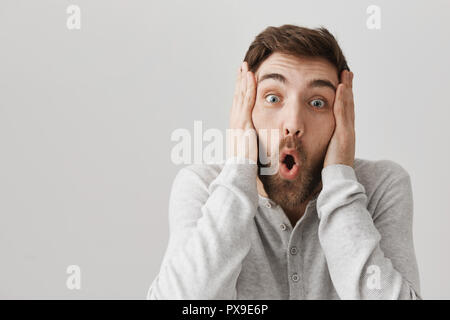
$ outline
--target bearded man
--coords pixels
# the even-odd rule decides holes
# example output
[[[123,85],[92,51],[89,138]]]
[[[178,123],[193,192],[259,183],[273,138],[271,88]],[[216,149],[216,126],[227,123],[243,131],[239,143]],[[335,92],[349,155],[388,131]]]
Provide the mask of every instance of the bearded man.
[[[232,148],[224,164],[190,165],[180,170],[175,179],[170,196],[169,213],[170,239],[160,270],[146,296],[150,299],[421,299],[418,269],[414,250],[412,229],[413,203],[410,175],[402,166],[391,160],[368,160],[355,158],[355,143],[353,75],[335,38],[326,28],[311,29],[292,25],[269,27],[259,34],[251,44],[239,69],[230,119],[230,129],[243,133],[234,136],[242,144],[247,140],[248,148]],[[276,130],[278,139],[263,139],[262,130]],[[277,165],[273,174],[264,174],[262,170]],[[262,149],[272,161],[265,162],[260,158]]]

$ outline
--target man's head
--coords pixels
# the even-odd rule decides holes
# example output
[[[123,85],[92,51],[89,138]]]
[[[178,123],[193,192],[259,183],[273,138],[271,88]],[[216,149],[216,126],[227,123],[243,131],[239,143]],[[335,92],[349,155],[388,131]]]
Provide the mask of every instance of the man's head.
[[[320,186],[323,164],[328,145],[334,131],[335,123],[333,108],[336,89],[339,83],[339,76],[344,69],[349,70],[344,56],[333,35],[324,28],[310,29],[292,25],[286,25],[279,27],[269,27],[257,36],[249,48],[244,59],[256,77],[257,87],[256,99],[252,115],[253,123],[258,134],[261,129],[278,130],[280,141],[274,141],[259,139],[259,145],[270,155],[271,144],[277,145],[280,160],[278,172],[274,175],[258,175],[269,197],[288,210],[294,210],[307,200]]]

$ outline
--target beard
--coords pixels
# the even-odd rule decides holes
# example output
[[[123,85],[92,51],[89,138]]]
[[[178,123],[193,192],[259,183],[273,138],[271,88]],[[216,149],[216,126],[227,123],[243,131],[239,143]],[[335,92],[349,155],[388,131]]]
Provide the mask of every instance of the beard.
[[[325,153],[315,162],[307,155],[300,140],[295,140],[292,136],[288,136],[281,141],[279,147],[279,155],[284,147],[295,148],[301,158],[300,171],[299,175],[293,180],[287,180],[282,178],[279,172],[272,175],[261,175],[261,168],[271,166],[271,163],[267,164],[263,164],[258,160],[258,176],[261,181],[268,196],[272,200],[283,208],[292,211],[298,209],[313,193],[321,181],[321,172],[323,168]]]

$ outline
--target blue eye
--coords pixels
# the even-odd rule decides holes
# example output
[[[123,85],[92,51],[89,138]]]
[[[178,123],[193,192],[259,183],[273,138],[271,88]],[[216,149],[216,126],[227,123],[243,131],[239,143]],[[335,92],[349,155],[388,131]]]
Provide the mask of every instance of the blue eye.
[[[319,109],[324,107],[325,103],[323,100],[319,99],[315,99],[313,100],[312,100],[310,104],[314,107],[318,108],[319,108]]]
[[[280,100],[277,96],[273,94],[270,94],[266,96],[266,101],[270,103],[276,103],[280,101]],[[268,99],[269,98],[271,99]]]

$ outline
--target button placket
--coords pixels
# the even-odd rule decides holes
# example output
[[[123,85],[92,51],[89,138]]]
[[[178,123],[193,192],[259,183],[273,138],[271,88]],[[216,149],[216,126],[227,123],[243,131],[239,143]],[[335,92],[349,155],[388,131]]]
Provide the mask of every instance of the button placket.
[[[301,247],[303,239],[303,232],[308,219],[301,219],[295,226],[292,231],[288,244],[286,248],[286,252],[288,263],[288,275],[290,291],[290,299],[296,300],[305,298],[305,284],[302,279],[303,279],[303,262],[304,257],[301,251]],[[307,214],[308,208],[305,213],[304,218]]]
[[[287,245],[289,241],[292,230],[292,229],[288,220],[282,214],[282,209],[276,203],[269,201],[267,201],[263,203],[264,206],[268,205],[272,207],[273,212],[269,213],[271,214],[271,219],[277,220],[277,224],[280,231],[280,235],[282,239],[284,244]]]
[[[305,218],[301,225],[299,225],[296,231],[298,239],[298,246],[292,246],[290,250],[291,254],[295,256],[298,262],[297,266],[296,275],[293,274],[293,278],[292,281],[296,282],[297,288],[296,292],[298,295],[298,299],[305,299],[305,287],[306,283],[303,280],[303,265],[304,257],[302,249],[301,251],[301,246],[304,242],[304,233],[305,227],[308,222],[307,216],[309,208],[308,207],[305,213]]]
[[[298,251],[297,247],[296,246],[292,246],[290,249],[290,254],[292,255],[296,255]]]
[[[298,299],[299,294],[298,283],[299,279],[298,272],[298,268],[299,264],[298,257],[292,254],[292,250],[295,246],[292,245],[297,237],[298,230],[294,229],[292,233],[287,245],[286,250],[287,261],[288,269],[287,267],[289,285],[290,291],[290,299],[294,299],[294,300]]]

